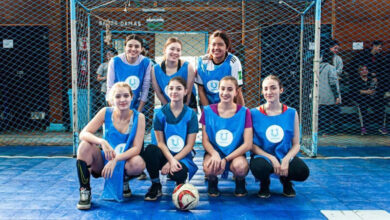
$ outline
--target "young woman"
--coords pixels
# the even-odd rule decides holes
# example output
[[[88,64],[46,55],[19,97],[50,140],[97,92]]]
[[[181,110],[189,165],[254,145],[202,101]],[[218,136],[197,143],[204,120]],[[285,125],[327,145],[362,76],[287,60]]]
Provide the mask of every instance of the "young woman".
[[[182,42],[178,38],[174,37],[169,37],[164,46],[164,59],[160,65],[155,65],[151,72],[152,82],[153,87],[156,94],[162,105],[166,105],[171,100],[168,96],[168,81],[174,77],[180,76],[186,80],[186,87],[188,91],[185,97],[185,104],[196,111],[197,107],[195,96],[194,84],[195,74],[194,70],[192,66],[188,61],[184,61],[180,59],[181,55],[182,47]]]
[[[198,168],[191,158],[193,158],[192,151],[198,130],[198,125],[196,113],[190,108],[183,103],[185,97],[188,93],[186,86],[186,81],[180,77],[173,77],[168,84],[168,95],[171,101],[162,107],[155,116],[154,121],[154,127],[157,143],[153,143],[147,146],[143,155],[146,162],[146,167],[150,177],[152,184],[145,196],[145,200],[149,201],[153,201],[163,194],[161,193],[162,186],[159,177],[159,169],[163,175],[167,175],[178,184],[184,183],[189,175],[190,180]]]
[[[295,109],[288,107],[280,102],[280,95],[283,91],[282,84],[277,76],[269,75],[264,80],[262,84],[262,90],[266,103],[257,108],[251,109],[253,124],[254,136],[253,140],[252,157],[250,163],[250,168],[252,173],[260,182],[260,190],[257,197],[266,198],[270,197],[270,192],[269,188],[270,182],[270,175],[274,174],[278,175],[283,186],[283,194],[288,197],[294,197],[296,194],[291,182],[291,180],[300,181],[306,180],[309,175],[309,169],[301,159],[296,156],[300,149],[299,138],[299,122],[298,115]]]
[[[244,101],[241,89],[243,83],[242,68],[240,61],[236,56],[228,52],[231,48],[231,42],[229,37],[225,31],[216,31],[209,37],[209,43],[208,54],[201,57],[199,57],[196,70],[197,74],[195,81],[198,85],[199,97],[202,106],[218,103],[220,100],[218,93],[219,83],[224,76],[233,76],[238,82],[239,87],[237,90],[237,104],[244,106]]]
[[[218,180],[217,175],[223,174],[222,177],[226,178],[229,170],[233,172],[236,184],[235,193],[236,196],[244,196],[248,193],[245,187],[245,176],[247,175],[249,168],[245,153],[251,149],[253,136],[251,116],[248,108],[234,103],[234,99],[237,97],[239,88],[237,81],[234,76],[226,76],[221,79],[219,85],[219,95],[220,99],[219,103],[210,105],[205,107],[200,120],[202,127],[202,143],[205,149],[205,153],[203,165],[204,172],[208,179],[208,194],[216,198],[220,193],[218,189]]]
[[[125,53],[120,54],[112,59],[111,60],[108,65],[107,80],[107,92],[109,92],[114,83],[119,82],[124,82],[128,83],[131,87],[134,95],[133,100],[131,104],[131,108],[142,112],[144,105],[148,98],[148,93],[150,85],[150,72],[152,68],[152,63],[149,58],[143,56],[141,53],[143,50],[143,40],[139,36],[135,35],[131,35],[126,37],[125,46]]]
[[[77,209],[89,209],[91,205],[90,173],[94,178],[103,177],[106,179],[102,198],[120,201],[125,197],[131,196],[131,192],[129,186],[128,181],[123,182],[126,177],[135,176],[139,174],[144,170],[145,166],[144,160],[139,156],[143,143],[145,128],[145,118],[143,114],[129,108],[132,100],[132,91],[129,85],[123,82],[114,84],[109,95],[113,107],[106,107],[100,110],[81,132],[80,137],[81,142],[78,148],[77,161],[77,170],[80,187],[80,199],[77,205]],[[103,125],[105,126],[104,138],[97,137],[94,133]]]

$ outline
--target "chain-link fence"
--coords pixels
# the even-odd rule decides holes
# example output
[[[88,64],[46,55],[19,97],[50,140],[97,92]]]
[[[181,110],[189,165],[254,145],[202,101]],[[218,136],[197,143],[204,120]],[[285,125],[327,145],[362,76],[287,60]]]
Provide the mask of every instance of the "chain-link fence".
[[[1,72],[0,127],[1,145],[19,144],[24,145],[35,145],[50,144],[54,145],[73,144],[72,139],[99,109],[105,105],[101,85],[105,81],[98,81],[97,71],[101,63],[106,62],[105,55],[112,47],[122,54],[126,35],[137,34],[143,38],[145,46],[145,55],[159,63],[162,59],[163,45],[168,37],[176,35],[183,43],[182,57],[195,65],[195,59],[207,51],[209,34],[216,30],[224,30],[230,35],[232,42],[232,51],[241,61],[244,74],[243,92],[246,104],[250,109],[262,103],[260,93],[260,80],[270,74],[278,75],[283,81],[285,89],[282,101],[298,110],[301,120],[302,144],[307,153],[314,155],[317,141],[313,102],[313,64],[315,44],[315,11],[319,1],[300,0],[200,1],[95,0],[64,0],[60,1],[4,1],[0,3],[1,55],[0,68]],[[339,55],[344,63],[343,72],[339,74],[342,104],[337,106],[341,112],[332,116],[333,121],[326,122],[320,117],[319,144],[342,144],[348,145],[353,144],[351,137],[359,139],[356,143],[361,143],[359,115],[353,101],[349,102],[347,96],[353,97],[351,78],[353,70],[363,59],[354,48],[367,47],[372,40],[383,40],[383,55],[386,50],[386,40],[390,32],[387,28],[389,23],[386,12],[390,10],[385,1],[322,1],[322,16],[321,35],[322,40],[337,39],[341,48]],[[155,100],[152,88],[144,111],[150,130]],[[367,132],[375,135],[375,142],[385,145],[390,145],[383,137],[373,131],[374,124],[368,121]],[[371,111],[379,109],[371,105],[366,116],[379,115]],[[335,127],[334,132],[322,132],[324,127]],[[319,104],[319,118],[324,105]],[[376,102],[378,106],[385,102]]]

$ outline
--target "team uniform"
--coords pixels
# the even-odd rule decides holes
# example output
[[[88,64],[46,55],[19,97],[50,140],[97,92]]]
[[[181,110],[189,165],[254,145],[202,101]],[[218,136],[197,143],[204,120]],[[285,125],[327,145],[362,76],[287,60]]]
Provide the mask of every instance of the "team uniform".
[[[133,109],[133,114],[129,124],[128,131],[124,134],[119,132],[115,127],[113,121],[113,112],[114,108],[110,107],[106,107],[105,120],[104,125],[105,127],[104,138],[114,149],[116,154],[120,154],[126,151],[131,148],[136,135],[138,123],[138,112]],[[101,196],[101,198],[109,200],[123,201],[123,188],[124,170],[124,166],[126,161],[118,161],[115,167],[112,178],[109,178],[105,180],[104,190]],[[104,152],[101,151],[104,164],[107,164],[108,162],[105,158]]]
[[[266,152],[276,157],[279,161],[281,163],[283,159],[290,150],[292,148],[294,135],[294,127],[296,111],[294,108],[287,107],[286,105],[282,105],[282,113],[278,115],[270,116],[267,115],[263,108],[255,108],[251,109],[253,125],[253,144],[256,145]],[[274,171],[273,166],[270,160],[264,156],[251,154],[250,168],[253,174],[261,183],[261,188],[265,187],[269,188],[270,181],[269,177]],[[309,170],[305,163],[296,156],[290,161],[288,173],[288,177],[280,177],[282,184],[291,184],[289,180],[303,181],[309,176]]]
[[[206,126],[206,132],[208,136],[210,142],[214,148],[219,154],[221,158],[226,157],[243,144],[244,140],[243,137],[245,128],[252,127],[251,122],[251,116],[249,110],[243,106],[237,105],[237,110],[234,116],[227,118],[223,118],[218,115],[217,104],[213,104],[205,107],[202,116],[200,120],[201,123]],[[229,163],[227,163],[224,174],[223,173],[223,178],[227,177],[229,169]]]
[[[218,103],[220,101],[218,88],[219,86],[219,82],[223,77],[228,76],[232,76],[236,78],[240,87],[243,84],[242,67],[239,59],[235,55],[228,53],[223,63],[216,65],[214,63],[210,58],[209,55],[202,56],[198,58],[197,67],[196,66],[197,72],[197,76],[194,81],[199,85],[203,85],[205,90],[206,96],[210,104]]]
[[[177,72],[173,74],[168,76],[166,73],[165,69],[165,65],[154,65],[154,72],[156,80],[161,91],[168,103],[169,101],[170,103],[170,99],[168,96],[168,85],[169,81],[171,78],[180,76],[181,77],[187,81],[188,79],[188,67],[189,63],[190,62],[186,61],[180,67],[181,61],[179,60],[178,68]],[[196,92],[194,86],[192,89],[191,101],[190,99],[189,107],[196,109],[196,107],[197,109],[195,96]]]
[[[126,59],[126,55],[123,53],[111,59],[108,65],[107,82],[107,93],[116,82],[125,82],[129,84],[132,90],[133,94],[133,99],[130,108],[134,109],[138,109],[140,101],[147,102],[147,98],[150,85],[150,71],[152,67],[152,63],[150,59],[141,55],[140,54],[136,64],[129,64]]]
[[[187,142],[187,135],[197,133],[199,128],[196,114],[192,109],[185,105],[179,116],[176,119],[170,109],[170,102],[162,107],[156,115],[154,119],[154,128],[156,131],[160,131],[164,133],[165,143],[173,156],[180,152],[185,146]],[[156,141],[154,141],[145,149],[144,158],[146,162],[146,166],[151,179],[158,178],[158,171],[166,164],[167,160],[158,147]],[[182,170],[177,172],[186,171],[185,175],[178,174],[177,176],[175,172],[172,177],[178,184],[182,183],[186,180],[188,171],[189,179],[191,179],[198,169],[196,165],[193,161],[193,154],[191,152],[179,161],[183,168]]]

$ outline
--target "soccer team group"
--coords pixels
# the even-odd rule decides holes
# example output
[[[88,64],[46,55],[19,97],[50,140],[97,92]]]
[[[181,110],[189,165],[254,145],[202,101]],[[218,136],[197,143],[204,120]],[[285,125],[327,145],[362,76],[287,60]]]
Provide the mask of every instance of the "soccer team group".
[[[291,181],[305,181],[309,175],[309,168],[297,155],[300,149],[299,136],[299,119],[296,110],[280,102],[280,94],[284,92],[282,83],[277,76],[269,75],[261,83],[261,92],[266,102],[261,106],[251,109],[246,108],[241,88],[242,84],[242,68],[239,59],[229,52],[231,45],[229,37],[225,31],[216,31],[209,37],[209,46],[207,55],[199,57],[195,67],[180,58],[183,44],[178,38],[170,37],[164,45],[164,59],[161,64],[155,64],[148,58],[142,55],[143,41],[138,35],[127,36],[125,43],[125,52],[110,59],[107,72],[107,101],[110,107],[103,107],[83,129],[80,134],[80,142],[77,155],[77,171],[80,187],[80,199],[77,205],[77,209],[89,209],[91,205],[90,176],[106,178],[101,198],[111,200],[122,201],[124,197],[131,196],[129,180],[140,175],[146,168],[152,184],[144,196],[146,201],[155,201],[163,194],[159,174],[166,175],[178,185],[193,177],[198,168],[193,159],[194,153],[193,149],[199,128],[199,124],[196,112],[197,107],[193,84],[197,84],[202,111],[200,121],[202,128],[202,144],[204,148],[203,169],[208,181],[208,196],[219,197],[218,178],[226,178],[229,171],[233,173],[235,184],[234,195],[239,197],[247,195],[245,178],[250,169],[255,178],[260,181],[260,189],[257,195],[261,198],[271,197],[270,188],[270,175],[278,177],[283,186],[283,195],[293,198],[296,194]],[[163,106],[155,110],[153,120],[152,143],[144,148],[145,116],[141,113],[146,102],[150,83]],[[104,125],[104,134],[102,139],[94,134]],[[251,156],[249,163],[246,157],[248,151]]]

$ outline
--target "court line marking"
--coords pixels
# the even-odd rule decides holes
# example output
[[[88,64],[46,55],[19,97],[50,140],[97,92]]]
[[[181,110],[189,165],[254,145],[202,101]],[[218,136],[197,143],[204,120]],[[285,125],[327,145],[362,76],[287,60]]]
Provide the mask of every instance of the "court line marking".
[[[0,158],[19,159],[17,158],[26,159],[66,159],[73,158],[73,156],[8,156],[0,155]]]
[[[386,160],[390,159],[390,156],[386,156],[382,157],[378,156],[365,156],[367,157],[362,156],[358,156],[340,157],[336,156],[330,157],[324,157],[320,156],[322,157],[300,157],[301,159],[310,160],[333,160],[337,159],[341,160],[360,159],[382,159]],[[61,159],[75,158],[72,156],[23,156],[13,155],[15,156],[7,155],[0,155],[0,158],[10,158],[10,159],[14,158],[31,159],[29,158],[46,159],[54,159],[63,158]]]

